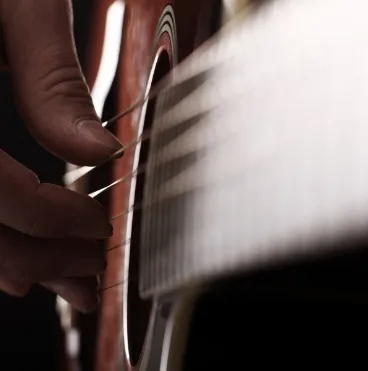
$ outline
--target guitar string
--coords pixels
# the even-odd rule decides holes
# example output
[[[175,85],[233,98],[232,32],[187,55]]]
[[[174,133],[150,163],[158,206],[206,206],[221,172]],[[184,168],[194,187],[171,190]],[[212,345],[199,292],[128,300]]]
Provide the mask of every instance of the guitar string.
[[[144,165],[140,165],[139,169],[136,169],[113,181],[109,184],[102,187],[89,193],[90,197],[94,198],[106,191],[119,184],[132,179],[137,173],[141,173],[145,171],[147,164],[142,164]],[[117,159],[122,151],[120,150],[115,154],[105,163],[92,168],[83,167],[80,167],[69,172],[64,175],[66,176],[70,176],[73,178],[68,183],[69,186],[73,184],[78,180],[86,176],[88,172],[95,170],[114,159]],[[130,143],[124,147],[124,152],[135,149],[138,145],[152,138],[153,136],[151,129],[147,129],[135,140]],[[73,177],[73,173],[74,174],[79,171],[84,168],[87,170],[82,172],[82,173]],[[172,127],[160,129],[159,134],[164,132]],[[154,133],[157,135],[159,133]]]
[[[155,97],[163,90],[162,87],[166,88],[165,82],[167,86],[167,81],[163,81],[157,88],[151,90],[147,96],[139,100],[133,104],[127,109],[106,122],[104,125],[106,127],[117,121],[132,112],[136,109],[142,106],[147,100]],[[124,284],[128,281],[138,279],[138,276],[133,276],[126,279],[108,286],[100,290],[100,293],[106,292],[108,290],[113,288],[118,287]],[[139,206],[140,209],[143,205],[133,205],[131,208],[114,216],[112,220],[115,220],[122,216],[126,215],[131,212],[136,210]],[[109,189],[115,185],[120,183],[124,181],[123,179],[128,179],[129,173],[122,178],[117,181],[113,182],[110,186],[105,187],[102,191]],[[231,23],[236,24],[236,21],[242,17],[248,10],[243,9],[234,19]],[[121,244],[113,247],[106,251],[112,251],[116,249],[121,248],[127,245],[131,241],[129,240]],[[131,144],[131,148],[142,141],[139,137],[136,142]],[[195,76],[198,71],[191,71],[191,75],[187,80]],[[109,161],[117,158],[122,152],[113,157]]]
[[[65,174],[65,176],[72,175],[77,171],[82,172],[82,176],[77,176],[69,185],[76,182],[79,179],[87,175],[91,171],[103,165],[120,157],[121,153],[135,148],[140,143],[150,138],[152,134],[151,130],[147,130],[142,133],[138,139],[133,141],[129,144],[124,146],[123,149],[116,152],[103,164],[93,167],[80,167]],[[148,99],[152,99],[159,93],[158,89],[153,89],[145,98],[141,99],[134,103],[125,110],[115,116],[102,124],[106,128],[131,113],[136,109],[141,107]],[[119,184],[130,181],[136,176],[145,171],[146,167],[146,164],[140,166],[135,170],[116,180],[110,184],[89,194],[90,198],[94,198],[106,191]],[[124,280],[123,280],[100,289],[98,293],[102,293],[113,288],[121,286],[127,282],[131,282],[138,279],[138,275],[130,276]],[[131,239],[128,239],[122,243],[117,244],[110,248],[106,249],[106,253],[120,249],[121,249],[130,244]],[[114,220],[129,213],[134,210],[139,206],[135,205],[133,207],[123,212],[113,216],[111,220]]]
[[[135,177],[142,173],[146,170],[146,164],[143,164],[136,169],[124,176],[116,180],[112,183],[91,193],[89,193],[90,198],[95,198],[101,194],[122,183],[124,183],[128,182],[134,178]]]
[[[146,170],[148,164],[143,164],[136,169],[104,187],[89,194],[90,197],[94,198],[115,186],[122,183],[128,182],[138,175]],[[145,130],[138,139],[125,146],[124,147],[124,152],[135,148],[140,143],[151,138],[152,134],[152,130]],[[129,208],[113,216],[110,220],[113,221],[128,215],[130,213],[149,206],[146,202],[143,207],[143,203],[137,203]],[[109,120],[105,126],[106,127],[118,120],[124,117],[132,112],[142,104],[144,104],[145,100],[141,100],[141,101],[133,105],[126,110]],[[138,275],[133,276],[129,275],[126,279],[102,288],[98,291],[101,293],[105,292],[110,289],[124,285],[124,284],[139,279]],[[130,243],[130,239],[105,250],[107,253],[118,249],[122,249]],[[110,161],[117,158],[119,156],[115,154],[108,160]],[[155,203],[158,199],[152,199],[150,203]]]
[[[102,188],[89,194],[90,197],[94,198],[104,192],[109,190],[119,184],[127,182],[133,179],[133,178],[146,170],[148,164],[143,164],[136,169]],[[115,283],[107,285],[99,290],[99,294],[102,295],[109,290],[122,286],[127,283],[137,281],[139,278],[139,273],[132,275],[129,274],[127,278]],[[111,119],[106,122],[105,127],[106,127],[131,113],[145,103],[146,99],[142,99]],[[136,204],[125,210],[112,216],[110,220],[112,222],[131,213],[145,208],[150,205],[146,202],[143,206],[143,203]],[[151,138],[152,134],[151,129],[143,132],[139,138],[123,148],[124,152],[128,150],[133,149],[140,143]],[[130,244],[131,240],[129,238],[128,240],[114,246],[106,250],[107,253],[123,248]],[[114,154],[108,161],[118,158],[120,156]],[[150,204],[157,202],[159,198],[151,199]],[[146,98],[151,99],[155,96],[156,92],[153,94]],[[90,170],[93,170],[99,167],[96,167]]]
[[[128,182],[138,175],[146,171],[147,167],[147,163],[141,165],[136,169],[102,188],[89,194],[90,197],[94,198],[106,191],[122,183]],[[135,211],[145,209],[155,203],[163,200],[163,197],[152,197],[149,202],[140,203],[136,203],[127,209],[112,216],[110,220],[112,222],[121,218]],[[101,294],[109,290],[139,279],[139,274],[134,275],[128,275],[128,277],[123,280],[108,285],[98,290]],[[132,142],[123,149],[126,151],[134,148],[140,143],[151,138],[152,136],[152,130],[145,130],[138,139]],[[130,239],[114,246],[106,250],[107,253],[119,249],[123,249],[130,243]],[[116,116],[111,120],[109,122],[119,119],[132,112],[132,109],[128,109],[121,114]]]
[[[148,129],[137,139],[127,145],[125,145],[119,150],[109,157],[106,161],[99,165],[90,167],[86,166],[78,167],[64,174],[64,180],[66,184],[70,186],[78,180],[86,176],[90,172],[108,163],[121,157],[124,153],[126,151],[133,148],[137,145],[144,140],[149,139],[151,133]],[[142,107],[147,101],[155,98],[159,93],[167,88],[168,84],[164,79],[163,81],[158,83],[142,98],[138,99],[124,110],[102,124],[103,127],[107,128],[116,122],[135,111],[137,109]],[[72,180],[68,180],[69,177]]]
[[[113,221],[118,219],[124,216],[126,216],[130,213],[139,210],[143,210],[153,205],[158,202],[162,202],[166,197],[173,197],[173,193],[164,197],[155,197],[151,198],[150,202],[144,202],[137,203],[133,205],[124,211],[115,215],[111,220]],[[117,287],[123,285],[128,282],[136,280],[139,278],[139,274],[130,276],[123,280],[119,282],[110,285],[100,290],[101,293],[112,288]],[[131,243],[131,239],[126,239],[123,243],[115,245],[105,251],[110,252],[125,247]],[[180,192],[175,192],[174,196],[182,194]]]
[[[157,84],[146,96],[138,100],[123,111],[102,124],[106,129],[114,123],[135,111],[137,109],[143,106],[147,100],[153,99],[161,92],[168,88],[168,84],[164,81]],[[90,172],[104,165],[108,162],[118,159],[124,152],[135,148],[140,143],[151,138],[152,134],[152,130],[146,130],[141,134],[139,138],[126,145],[120,150],[115,153],[103,164],[93,167],[87,168],[89,167],[76,168],[83,174],[76,177],[70,184],[85,176]],[[146,170],[146,163],[137,169],[112,182],[112,183],[100,189],[89,194],[89,196],[94,198],[106,191],[119,184],[130,181],[135,176]],[[130,276],[119,282],[107,286],[99,290],[100,294],[106,291],[124,284],[138,279],[138,275]],[[125,216],[132,212],[143,208],[143,204],[141,202],[140,204],[136,204],[124,211],[113,216],[111,221],[117,220],[121,217]],[[130,243],[130,239],[105,250],[108,253],[123,248]],[[70,172],[65,174],[65,176],[72,175],[75,169]],[[193,78],[194,73],[190,78]],[[151,200],[154,202],[158,200]]]
[[[121,286],[127,283],[136,281],[139,279],[139,275],[138,274],[131,277],[129,277],[125,279],[114,284],[109,285],[99,290],[99,292],[100,294],[106,292],[106,291],[111,289],[117,287]]]
[[[132,239],[128,239],[123,242],[123,243],[115,245],[112,247],[106,250],[106,252],[109,252],[125,246],[129,244],[130,244],[131,240]]]
[[[131,282],[138,279],[139,278],[137,274],[133,276],[130,276],[127,278],[114,284],[109,285],[105,287],[99,289],[99,293],[101,293],[112,288],[120,286],[126,283],[127,282]],[[107,249],[106,252],[107,253],[123,248],[129,244],[130,244],[131,240],[130,238],[126,240],[123,243],[115,245],[112,247]]]
[[[151,134],[151,130],[145,130],[138,139],[133,141],[129,144],[124,146],[123,149],[116,152],[103,164],[93,167],[80,167],[65,174],[64,176],[69,176],[78,171],[82,171],[82,176],[76,177],[69,185],[75,182],[86,175],[91,171],[103,165],[120,157],[121,153],[135,148],[140,143],[150,138]],[[89,194],[90,198],[94,198],[106,191],[119,184],[130,181],[136,176],[145,171],[146,167],[145,163],[133,171],[118,179],[106,186]],[[152,99],[156,94],[154,90],[152,93],[147,95],[147,97],[138,101],[130,106],[125,110],[104,123],[103,126],[107,127],[124,117],[143,105],[147,99]],[[134,276],[130,276],[126,279],[100,289],[98,293],[102,293],[113,288],[123,285],[127,282],[131,282],[138,279],[138,275]],[[127,239],[123,243],[117,244],[110,248],[106,249],[106,253],[120,249],[130,244],[131,239]],[[123,212],[113,216],[111,220],[114,220],[136,209],[138,205],[134,205],[133,207]]]
[[[147,101],[155,98],[161,93],[170,88],[170,84],[167,78],[163,78],[160,82],[156,83],[156,85],[152,88],[150,90],[146,95],[139,99],[138,99],[124,110],[105,122],[102,126],[107,127],[114,123],[123,118],[127,115],[133,112],[137,109],[142,107]]]
[[[113,154],[108,160],[101,164],[97,166],[93,167],[82,166],[72,170],[64,174],[64,179],[68,186],[73,184],[84,177],[89,173],[103,166],[112,161],[120,158],[126,152],[135,148],[139,144],[145,141],[150,139],[151,135],[151,131],[149,130],[144,131],[139,138],[131,142],[123,148]],[[119,180],[114,181],[113,183],[118,181]],[[91,193],[97,192],[97,190]]]

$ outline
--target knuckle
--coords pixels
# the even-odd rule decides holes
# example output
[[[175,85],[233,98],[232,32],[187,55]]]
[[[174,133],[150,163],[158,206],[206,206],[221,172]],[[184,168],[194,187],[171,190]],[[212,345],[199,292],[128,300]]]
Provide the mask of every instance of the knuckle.
[[[88,88],[79,66],[74,56],[56,49],[49,49],[43,59],[47,62],[44,63],[36,82],[39,91],[42,95],[42,100],[52,100],[66,98],[70,99],[71,98],[79,103],[90,103],[91,99],[88,93]]]

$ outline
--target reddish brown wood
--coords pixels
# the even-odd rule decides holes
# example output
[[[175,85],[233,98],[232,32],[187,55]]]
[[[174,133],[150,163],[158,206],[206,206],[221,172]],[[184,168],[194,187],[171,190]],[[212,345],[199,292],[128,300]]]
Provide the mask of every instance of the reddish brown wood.
[[[121,57],[118,78],[118,110],[122,111],[135,101],[144,91],[150,66],[151,50],[157,24],[161,14],[168,2],[173,6],[176,16],[178,39],[178,56],[180,61],[194,50],[197,45],[207,37],[207,33],[202,28],[209,28],[209,22],[203,22],[206,18],[206,14],[210,15],[212,0],[146,0],[126,0],[126,5]],[[98,340],[97,338],[96,371],[119,371],[119,355],[124,350],[119,348],[119,342],[121,330],[122,296],[122,287],[118,286],[104,292],[102,298]],[[101,54],[106,11],[112,0],[100,0],[97,5],[94,32],[91,39],[91,60],[87,75],[88,82],[92,84],[95,79]],[[108,265],[103,286],[108,286],[123,280],[124,247],[108,252]],[[139,110],[120,120],[117,125],[117,135],[123,143],[129,143],[137,138],[137,124],[139,117]],[[127,209],[129,189],[129,184],[119,184],[112,192],[111,216]],[[128,150],[123,158],[116,161],[113,166],[113,179],[117,179],[132,171],[133,150]],[[118,245],[125,239],[125,221],[123,217],[114,221],[114,234],[109,243],[109,248]],[[160,42],[160,46],[169,49],[164,35]]]

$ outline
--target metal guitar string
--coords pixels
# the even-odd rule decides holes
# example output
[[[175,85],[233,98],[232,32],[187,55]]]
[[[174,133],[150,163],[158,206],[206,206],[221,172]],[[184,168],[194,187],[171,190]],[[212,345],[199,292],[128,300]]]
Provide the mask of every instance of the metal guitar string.
[[[116,245],[106,250],[106,252],[109,252],[117,249],[124,246],[128,245],[131,241],[130,237],[129,239],[125,240],[123,243],[119,244]]]
[[[116,152],[111,156],[104,162],[98,166],[90,167],[85,166],[79,167],[68,172],[64,176],[64,180],[66,184],[70,185],[74,183],[78,180],[84,177],[89,173],[94,170],[99,168],[104,165],[123,156],[124,152],[129,151],[127,150],[133,149],[140,143],[150,138],[150,132],[151,131],[147,130],[137,139],[126,145],[121,149]],[[99,190],[95,191],[96,192]]]
[[[104,123],[103,126],[107,128],[114,123],[135,111],[145,104],[147,100],[154,99],[158,94],[167,89],[167,86],[160,84],[160,85],[151,90],[147,96],[135,102],[125,110]],[[90,198],[94,198],[109,190],[113,187],[123,183],[130,182],[133,178],[142,173],[145,172],[147,164],[142,164],[137,168],[120,178],[114,181],[110,184],[89,194]],[[152,138],[152,130],[146,130],[135,140],[124,146],[123,149],[117,152],[108,159],[107,162],[112,161],[121,157],[121,153],[126,151],[135,149],[137,145]],[[111,217],[112,222],[122,217],[127,216],[129,213],[151,206],[146,203],[144,205],[141,203],[139,204],[135,204],[131,207]],[[123,280],[113,284],[103,287],[99,291],[101,294],[106,291],[138,279],[138,273],[135,277],[130,275],[130,276]],[[91,171],[96,169],[105,164],[90,168],[84,167],[82,175],[75,177],[72,183],[85,176]],[[106,250],[107,253],[122,248],[131,242],[129,239]],[[155,198],[151,200],[154,203],[161,200]],[[193,76],[183,81],[184,83]]]
[[[134,149],[138,144],[150,138],[152,134],[150,130],[145,130],[137,140],[133,141],[115,153],[104,163],[94,167],[79,167],[65,174],[63,179],[72,178],[72,180],[68,183],[71,184],[84,177],[90,172],[104,165],[109,162],[121,157],[121,154],[128,150]],[[154,99],[163,88],[156,87],[151,90],[147,96],[136,101],[125,110],[103,123],[102,125],[106,128],[144,105],[147,100]],[[142,173],[146,170],[146,164],[143,164],[136,169],[106,186],[89,194],[90,198],[94,198],[106,191],[119,184],[131,181],[136,176]],[[129,276],[126,280],[120,281],[116,283],[100,289],[99,292],[101,293],[105,291],[122,285],[128,281],[132,281],[138,279],[138,275],[135,277]],[[126,215],[141,206],[139,205],[134,205],[133,207],[112,217],[111,221],[112,221]],[[107,253],[121,248],[130,243],[130,239],[123,242],[112,247],[106,250]]]
[[[130,276],[126,279],[118,282],[116,283],[100,289],[99,292],[100,293],[104,292],[105,291],[122,285],[126,283],[126,282],[130,282],[138,279],[138,275],[133,275],[135,276]],[[131,239],[130,238],[121,243],[122,244],[118,244],[106,250],[107,253],[121,248],[127,245],[131,242]]]
[[[145,130],[137,139],[128,144],[123,146],[123,148],[119,150],[109,157],[106,161],[99,165],[91,167],[85,166],[78,167],[64,174],[64,179],[65,183],[69,185],[74,183],[85,176],[90,172],[110,162],[119,158],[123,155],[125,151],[133,149],[140,143],[151,138],[152,135],[151,130]],[[146,102],[155,98],[162,92],[166,91],[170,86],[170,82],[165,79],[155,85],[146,96],[138,100],[132,104],[125,110],[117,114],[117,115],[103,123],[102,126],[106,128],[110,126],[114,123],[135,111],[137,109],[141,108]],[[182,81],[185,82],[186,80]]]
[[[123,153],[129,150],[135,149],[137,145],[153,137],[152,130],[147,129],[135,140],[126,145],[120,150],[113,154],[106,162],[94,167],[79,167],[68,172],[64,176],[65,183],[70,185],[81,179],[91,172],[107,164],[108,163],[121,157]],[[133,171],[114,181],[110,184],[103,187],[90,193],[89,196],[94,198],[102,193],[123,182],[130,180],[138,174],[145,171],[146,164],[142,164],[138,169],[131,170]],[[124,111],[105,123],[105,127],[133,112],[133,111],[141,106],[136,103]],[[207,109],[202,109],[198,112],[194,112],[193,116],[199,115],[204,113]],[[171,129],[171,127],[160,129],[160,131],[155,135],[163,134],[167,129]],[[147,99],[153,99],[157,93],[155,90],[152,95],[148,95]],[[140,100],[139,103],[144,104],[145,100]],[[184,118],[188,120],[188,117]]]
[[[107,164],[108,163],[121,157],[123,153],[129,150],[135,149],[136,146],[145,141],[151,139],[152,135],[152,130],[146,130],[135,140],[126,145],[121,149],[116,152],[106,161],[98,166],[90,167],[85,166],[79,167],[68,172],[64,176],[65,182],[69,185],[84,177],[89,173]],[[146,163],[137,169],[114,181],[110,184],[102,188],[89,193],[90,197],[94,198],[118,184],[131,180],[132,178],[145,170]],[[145,103],[146,99],[151,99],[155,98],[157,92],[153,91],[152,95],[150,94],[145,99],[139,100],[139,104],[135,103],[126,110],[120,113],[113,118],[105,122],[104,125],[106,127],[131,113]]]
[[[136,169],[106,186],[89,194],[90,198],[94,198],[106,191],[119,184],[131,181],[135,177],[142,173],[146,170],[146,164],[143,164]],[[125,110],[104,123],[103,126],[107,127],[144,105],[146,101],[154,98],[158,94],[158,90],[151,90],[147,96],[133,104]],[[147,130],[142,133],[138,139],[123,147],[124,152],[135,148],[140,143],[150,138],[152,134],[151,130]],[[138,274],[136,274],[116,283],[107,286],[100,289],[99,292],[101,294],[106,291],[125,284],[127,282],[131,282],[138,279]],[[141,205],[133,205],[133,207],[112,217],[111,221],[115,220],[137,209]],[[112,247],[105,251],[108,253],[115,250],[120,249],[129,244],[131,239],[128,239],[123,242]],[[84,176],[89,172],[103,165],[104,164],[87,169],[82,176],[74,180],[74,182]],[[107,162],[109,162],[120,157],[121,151],[119,151],[109,158]]]
[[[225,59],[218,55],[219,49],[207,54],[199,63],[191,63],[187,64],[183,74],[175,77],[174,84],[170,79],[170,75],[162,80],[151,89],[145,97],[139,99],[122,112],[105,122],[102,126],[107,127],[128,115],[144,105],[147,101],[155,98],[164,91],[171,88],[178,88],[182,84],[212,69],[220,64],[226,63]],[[121,178],[104,187],[89,194],[90,197],[94,198],[106,191],[119,184],[130,181],[133,177],[146,170],[146,164],[142,164],[138,169],[135,169]],[[152,130],[146,130],[142,135],[109,158],[107,162],[114,160],[121,157],[122,152],[135,148],[140,143],[152,137]],[[138,209],[142,208],[142,204],[136,204],[131,207],[113,216],[111,221],[116,220]],[[137,278],[130,276],[124,280],[100,289],[100,293],[112,288],[120,286],[126,282]],[[101,165],[90,168],[84,167],[80,175],[75,176],[73,181],[68,183],[70,184],[83,177],[89,172],[101,166]],[[112,251],[125,246],[131,241],[125,241],[122,243],[114,246],[106,251],[108,252]],[[213,40],[210,40],[205,49],[210,49],[207,47],[213,45]],[[198,54],[194,53],[189,59],[195,60]],[[154,202],[160,201],[156,198],[152,198],[150,202]],[[66,176],[71,176],[73,172],[67,173]],[[145,203],[144,207],[149,206]]]
[[[146,165],[142,165],[137,169],[115,181],[109,185],[102,188],[89,194],[90,197],[93,198],[97,197],[97,196],[115,186],[119,184],[127,182],[131,180],[136,176],[144,172],[145,170]]]
[[[99,290],[99,293],[102,293],[113,288],[118,287],[128,282],[130,282],[135,281],[139,279],[139,275],[138,274],[121,281],[120,281],[116,283],[103,288]]]
[[[145,104],[147,100],[153,99],[165,90],[170,90],[176,88],[180,89],[181,85],[197,77],[201,80],[204,75],[205,79],[208,83],[207,73],[212,71],[221,65],[231,69],[236,68],[234,63],[239,62],[237,50],[239,41],[245,33],[244,29],[237,27],[237,20],[243,16],[240,12],[236,19],[219,32],[218,37],[208,40],[200,49],[195,51],[186,61],[183,67],[179,65],[174,70],[175,72],[174,81],[170,80],[171,74],[160,82],[144,97],[135,102],[124,111],[114,117],[103,124],[105,128],[124,117]],[[201,92],[204,96],[209,97],[205,104],[200,104],[194,103],[195,107],[186,105],[184,116],[184,120],[188,119],[191,114],[193,116],[205,113],[208,109],[213,110],[213,102],[216,105],[223,103],[223,99],[216,97],[215,102],[211,101],[211,97],[212,91],[207,88]],[[117,180],[108,186],[101,189],[90,194],[92,198],[116,185],[128,180],[139,169],[133,169],[133,172]],[[125,216],[135,210],[142,208],[141,204],[136,204],[131,207],[113,216],[111,220],[113,221]],[[145,132],[127,147],[124,150],[135,148],[139,143],[151,137],[152,131]],[[101,293],[137,278],[129,276],[121,281],[107,286],[100,290]],[[124,247],[128,242],[126,241],[121,244],[113,247],[109,251]],[[149,201],[155,203],[161,201],[159,197],[152,197]],[[226,98],[235,93],[229,87],[230,91]],[[115,160],[118,156],[114,155],[108,160]],[[143,164],[140,170],[145,171],[146,164]],[[223,83],[227,80],[226,76],[222,76],[225,81],[219,81]],[[178,121],[183,120],[183,117],[176,117]],[[151,206],[145,203],[144,207]],[[208,88],[213,89],[213,85]]]
[[[90,197],[94,198],[106,191],[119,184],[131,181],[135,177],[141,173],[145,172],[147,164],[142,164],[136,169],[106,186],[89,194]],[[146,99],[143,99],[134,104],[124,111],[108,121],[104,126],[106,127],[131,113],[145,103]],[[140,143],[151,138],[152,134],[152,130],[145,130],[138,139],[132,142],[128,145],[124,147],[124,151],[133,149]],[[138,279],[138,273],[134,276],[130,275],[125,279],[116,283],[107,286],[100,289],[99,292],[101,294],[108,290],[118,287],[127,283]],[[134,204],[132,207],[113,216],[112,215],[111,222],[125,216],[132,212],[143,208],[143,204]],[[107,253],[122,248],[130,243],[130,239],[123,242],[112,247],[106,250]],[[155,92],[153,94],[148,95],[147,99],[153,99]],[[114,155],[107,161],[111,161],[119,156]],[[100,167],[98,166],[90,170],[90,171]]]
[[[156,98],[160,93],[168,92],[173,89],[177,89],[181,86],[194,78],[203,74],[208,71],[214,68],[213,63],[207,63],[209,64],[199,65],[194,69],[189,69],[186,71],[186,76],[175,76],[174,84],[171,79],[172,75],[170,74],[157,83],[148,93],[146,96],[137,100],[126,109],[102,124],[103,127],[107,128],[119,120],[132,113],[137,109],[141,108],[146,102]],[[65,183],[69,185],[74,183],[85,176],[90,172],[108,163],[121,157],[125,151],[136,148],[135,147],[140,143],[151,138],[152,134],[150,130],[147,130],[142,133],[140,137],[128,144],[123,146],[123,148],[119,150],[112,155],[103,163],[99,165],[91,167],[86,166],[82,166],[65,173],[64,178]],[[177,66],[174,70],[178,70]]]

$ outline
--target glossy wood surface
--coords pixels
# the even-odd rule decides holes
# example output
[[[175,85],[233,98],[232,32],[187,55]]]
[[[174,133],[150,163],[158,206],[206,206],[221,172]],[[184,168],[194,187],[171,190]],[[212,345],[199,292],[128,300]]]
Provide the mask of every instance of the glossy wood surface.
[[[207,38],[211,22],[211,8],[213,4],[212,0],[174,0],[170,2],[166,0],[126,0],[122,46],[117,78],[117,112],[124,110],[140,96],[145,88],[150,67],[152,47],[157,23],[166,5],[171,4],[175,12],[177,27],[178,60],[182,60],[195,49],[197,45]],[[120,348],[122,301],[122,286],[120,285],[105,291],[102,296],[98,336],[96,350],[96,371],[117,371],[119,367],[119,356],[124,350]],[[111,0],[99,0],[96,5],[93,31],[91,35],[90,52],[90,61],[86,74],[89,85],[92,86],[96,77],[102,51],[106,14],[108,7],[114,2]],[[103,285],[107,287],[123,280],[124,246],[108,252],[108,265]],[[137,127],[140,111],[137,110],[119,121],[116,127],[116,134],[123,143],[129,143],[135,140],[137,136]],[[111,216],[115,215],[127,209],[130,183],[122,183],[112,189],[110,210]],[[119,179],[132,171],[132,165],[134,150],[128,150],[122,159],[114,161],[112,179]],[[119,218],[114,221],[114,234],[108,243],[109,248],[115,247],[125,241],[125,218]],[[165,36],[161,41],[166,49]],[[112,181],[108,179],[106,184]],[[169,56],[172,51],[168,50]]]

